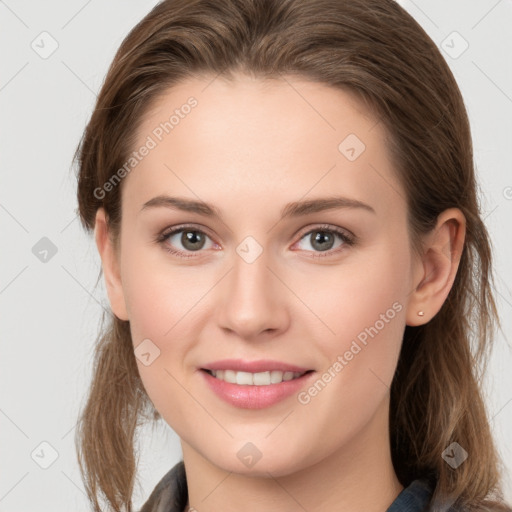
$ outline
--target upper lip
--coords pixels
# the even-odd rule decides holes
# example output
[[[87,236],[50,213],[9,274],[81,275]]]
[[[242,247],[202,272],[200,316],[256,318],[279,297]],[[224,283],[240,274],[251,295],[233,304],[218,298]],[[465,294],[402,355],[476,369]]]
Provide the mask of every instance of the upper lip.
[[[228,369],[238,371],[242,371],[254,373],[269,371],[284,371],[299,372],[303,373],[312,369],[305,368],[274,360],[265,360],[247,361],[240,359],[224,359],[205,364],[201,369],[212,370],[224,370]]]

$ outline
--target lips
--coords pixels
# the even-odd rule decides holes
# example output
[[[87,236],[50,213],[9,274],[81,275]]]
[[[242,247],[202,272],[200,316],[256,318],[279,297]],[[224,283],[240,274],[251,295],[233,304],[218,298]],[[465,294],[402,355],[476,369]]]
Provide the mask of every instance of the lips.
[[[313,379],[316,372],[310,369],[277,361],[264,360],[256,361],[245,361],[238,359],[226,359],[210,363],[201,368],[199,372],[203,377],[208,387],[221,399],[233,406],[244,409],[262,409],[274,405],[299,392],[301,388]],[[277,378],[280,372],[284,378],[279,382],[268,382],[267,374],[273,375]],[[224,378],[227,374],[236,374],[236,379],[241,378],[240,382],[227,382]],[[249,379],[259,375],[258,379],[267,379],[266,381],[261,380],[259,384]],[[219,373],[223,378],[214,377]],[[291,377],[285,381],[284,375]]]

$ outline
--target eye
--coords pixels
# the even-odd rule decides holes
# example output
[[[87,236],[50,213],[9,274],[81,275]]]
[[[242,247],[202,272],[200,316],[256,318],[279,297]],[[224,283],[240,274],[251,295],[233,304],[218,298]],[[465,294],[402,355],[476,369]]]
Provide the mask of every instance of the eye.
[[[194,253],[218,245],[213,243],[207,233],[194,226],[179,225],[164,231],[158,235],[155,241],[163,246],[166,251],[181,258],[186,258],[195,257]],[[303,234],[299,242],[305,240],[309,243],[313,253],[312,257],[325,257],[330,256],[339,252],[347,246],[351,246],[355,244],[355,236],[348,233],[340,228],[328,225],[322,225]],[[332,250],[336,238],[340,239],[342,243],[338,245],[338,249]],[[210,247],[205,247],[208,239],[212,242]],[[311,251],[310,249],[301,248],[302,250]],[[179,249],[175,249],[176,245]],[[180,243],[182,248],[179,248]]]
[[[311,256],[314,257],[325,257],[330,256],[339,252],[345,248],[345,246],[351,246],[355,244],[355,237],[351,235],[339,228],[327,225],[323,225],[307,232],[301,237],[301,241],[304,240],[312,247],[313,252],[318,253]],[[332,250],[336,238],[340,239],[342,243],[337,246],[342,248],[340,249]],[[306,248],[305,250],[310,250]]]
[[[206,240],[210,238],[205,232],[192,226],[182,226],[173,227],[172,229],[165,230],[157,237],[156,241],[162,245],[170,253],[185,258],[194,257],[194,254],[187,254],[187,252],[198,252],[205,248]],[[179,248],[179,243],[185,249],[183,250]],[[171,248],[175,247],[178,243],[178,250]]]

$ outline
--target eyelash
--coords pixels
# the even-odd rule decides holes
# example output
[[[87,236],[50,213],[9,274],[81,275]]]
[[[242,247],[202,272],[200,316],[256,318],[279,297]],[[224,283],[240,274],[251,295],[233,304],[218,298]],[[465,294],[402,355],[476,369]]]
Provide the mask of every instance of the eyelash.
[[[315,232],[329,233],[333,233],[338,236],[344,243],[339,249],[324,251],[315,253],[311,258],[320,258],[329,257],[341,251],[346,246],[353,246],[356,242],[356,238],[354,235],[350,236],[339,228],[329,225],[321,225],[302,234],[299,240],[302,240],[305,236]],[[166,229],[159,233],[155,240],[155,242],[163,246],[166,251],[176,256],[183,258],[188,258],[195,257],[194,252],[202,252],[200,251],[189,251],[193,254],[188,255],[183,251],[173,250],[165,241],[172,235],[184,231],[188,231],[200,233],[211,238],[206,232],[191,225],[179,225],[170,229]]]

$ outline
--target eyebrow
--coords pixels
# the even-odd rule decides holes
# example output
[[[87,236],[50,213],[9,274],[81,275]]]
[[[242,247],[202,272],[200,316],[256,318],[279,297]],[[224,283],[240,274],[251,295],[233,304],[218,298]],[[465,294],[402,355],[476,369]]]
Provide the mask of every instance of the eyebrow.
[[[360,201],[355,199],[338,196],[319,198],[288,203],[281,211],[281,219],[301,216],[327,210],[355,208],[360,209],[376,214],[375,210],[369,205]],[[222,219],[222,215],[220,210],[211,204],[186,198],[177,197],[173,197],[166,195],[159,195],[146,202],[141,209],[141,211],[151,208],[162,207],[189,212],[195,213],[200,215]]]

